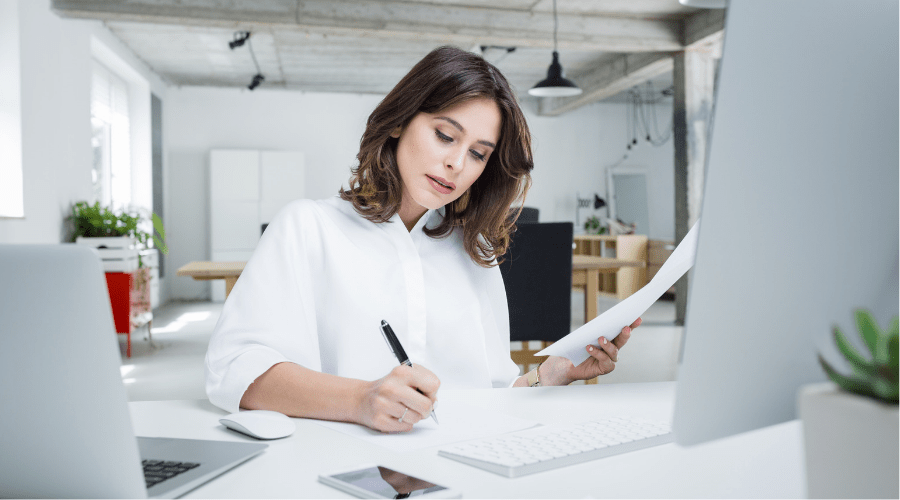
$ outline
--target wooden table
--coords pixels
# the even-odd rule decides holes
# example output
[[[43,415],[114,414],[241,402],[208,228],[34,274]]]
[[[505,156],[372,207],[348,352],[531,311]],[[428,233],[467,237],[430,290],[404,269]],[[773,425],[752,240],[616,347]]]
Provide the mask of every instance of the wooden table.
[[[585,324],[597,316],[597,300],[599,293],[599,281],[600,273],[614,273],[624,267],[645,267],[645,261],[622,259],[584,255],[573,255],[572,286],[585,287]]]
[[[597,299],[600,294],[599,289],[599,277],[601,273],[614,273],[624,267],[644,267],[646,262],[632,260],[583,255],[573,255],[572,282],[573,287],[585,287],[585,323],[597,317]],[[189,276],[196,280],[205,280],[224,279],[226,283],[226,299],[247,263],[242,261],[228,262],[193,261],[178,269],[176,275],[181,276]]]
[[[176,274],[179,276],[189,276],[196,280],[207,280],[224,279],[226,287],[226,298],[232,289],[247,263],[243,261],[227,262],[193,261],[178,269]]]

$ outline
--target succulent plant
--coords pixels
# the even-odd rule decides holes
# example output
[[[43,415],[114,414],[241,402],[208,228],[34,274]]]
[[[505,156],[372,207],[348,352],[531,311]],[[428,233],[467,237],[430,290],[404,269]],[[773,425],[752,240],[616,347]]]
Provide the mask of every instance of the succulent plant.
[[[871,360],[867,359],[857,351],[840,330],[838,326],[833,326],[833,334],[838,348],[852,367],[853,372],[850,376],[839,373],[819,354],[819,362],[832,381],[844,390],[873,398],[886,403],[898,404],[898,317],[894,317],[887,331],[883,331],[868,311],[861,309],[855,311],[855,318],[860,335],[871,354]]]

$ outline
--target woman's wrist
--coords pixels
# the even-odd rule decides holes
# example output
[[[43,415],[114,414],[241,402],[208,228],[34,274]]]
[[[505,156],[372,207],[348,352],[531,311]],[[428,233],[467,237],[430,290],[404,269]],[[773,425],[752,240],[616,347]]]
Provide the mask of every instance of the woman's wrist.
[[[538,368],[542,386],[559,386],[568,385],[575,380],[569,378],[568,374],[572,364],[568,359],[555,356],[549,356]]]
[[[370,405],[369,396],[374,385],[374,381],[369,382],[360,380],[355,386],[352,392],[352,399],[349,418],[351,422],[363,425],[366,425],[364,416],[366,408]]]

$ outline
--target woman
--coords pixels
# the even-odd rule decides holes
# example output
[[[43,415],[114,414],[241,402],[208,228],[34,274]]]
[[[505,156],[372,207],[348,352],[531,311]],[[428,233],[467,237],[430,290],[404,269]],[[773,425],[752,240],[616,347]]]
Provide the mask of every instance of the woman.
[[[521,377],[509,354],[509,322],[504,286],[495,260],[506,251],[513,225],[507,216],[512,203],[525,197],[533,167],[528,127],[508,83],[498,70],[480,57],[450,46],[433,50],[408,73],[369,116],[349,188],[337,197],[320,201],[298,200],[286,206],[271,222],[226,303],[210,343],[206,360],[208,396],[213,403],[232,413],[240,408],[275,410],[291,416],[353,422],[384,432],[405,432],[432,412],[439,386],[466,388],[565,384],[610,372],[632,328],[627,326],[614,341],[586,347],[591,357],[577,367],[565,358],[551,357],[533,372]],[[383,319],[392,326],[414,366],[400,366],[378,330]]]

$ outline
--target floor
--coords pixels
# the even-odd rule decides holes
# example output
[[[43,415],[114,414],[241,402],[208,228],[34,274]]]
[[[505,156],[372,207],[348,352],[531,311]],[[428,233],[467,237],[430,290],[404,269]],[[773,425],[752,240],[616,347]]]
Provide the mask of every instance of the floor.
[[[123,354],[122,375],[130,401],[193,399],[206,398],[205,387],[204,360],[208,342],[222,309],[222,303],[206,302],[170,302],[154,311],[152,339],[148,338],[146,327],[132,335],[132,358],[126,358],[124,354],[124,336],[120,336],[120,346]],[[683,328],[674,326],[675,311],[674,302],[662,300],[654,304],[643,316],[643,324],[634,334],[622,352],[615,371],[598,379],[600,383],[644,382],[674,380]],[[572,330],[583,324],[583,292],[572,290]],[[601,312],[615,305],[615,300],[601,298],[597,308]]]

